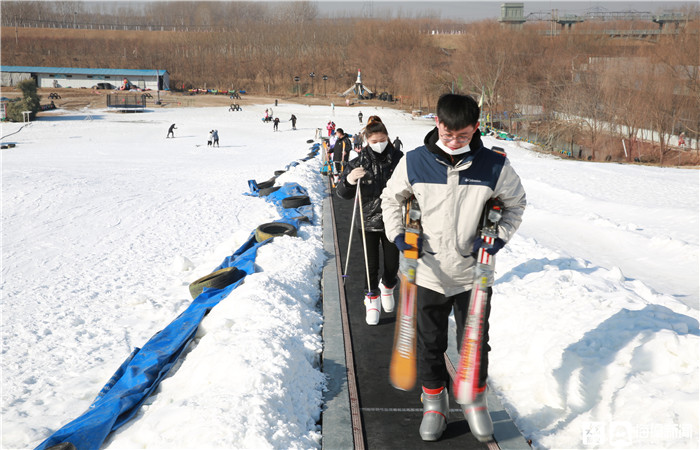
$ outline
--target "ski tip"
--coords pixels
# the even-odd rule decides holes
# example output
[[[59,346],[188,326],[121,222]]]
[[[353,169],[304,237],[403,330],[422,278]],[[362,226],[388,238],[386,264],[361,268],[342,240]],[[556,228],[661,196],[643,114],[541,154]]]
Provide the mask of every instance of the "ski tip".
[[[390,379],[390,383],[395,389],[407,392],[412,391],[415,386],[415,383],[406,384],[400,385],[402,384],[395,383],[391,380]]]

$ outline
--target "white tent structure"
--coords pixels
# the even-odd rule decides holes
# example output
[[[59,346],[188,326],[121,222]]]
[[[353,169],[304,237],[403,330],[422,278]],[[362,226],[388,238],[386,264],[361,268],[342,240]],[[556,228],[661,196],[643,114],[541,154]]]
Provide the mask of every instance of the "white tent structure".
[[[361,78],[361,71],[362,70],[358,69],[358,74],[357,79],[354,85],[341,94],[342,96],[353,95],[353,94],[359,98],[371,98],[374,93],[369,89],[363,85]]]

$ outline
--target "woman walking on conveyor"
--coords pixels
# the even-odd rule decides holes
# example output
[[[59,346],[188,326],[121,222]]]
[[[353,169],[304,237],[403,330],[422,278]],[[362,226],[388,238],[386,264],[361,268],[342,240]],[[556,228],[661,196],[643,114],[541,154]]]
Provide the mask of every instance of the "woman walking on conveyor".
[[[395,304],[393,292],[398,282],[399,252],[394,243],[386,238],[382,216],[380,196],[403,153],[395,149],[389,139],[387,129],[378,116],[371,116],[362,134],[365,144],[358,157],[348,162],[341,176],[336,191],[341,198],[352,199],[356,197],[358,184],[360,188],[361,206],[364,229],[363,233],[366,245],[369,286],[365,286],[367,290],[364,300],[366,308],[366,322],[370,325],[378,325],[381,307],[386,312],[392,312]],[[380,246],[383,254],[383,269],[380,281]]]

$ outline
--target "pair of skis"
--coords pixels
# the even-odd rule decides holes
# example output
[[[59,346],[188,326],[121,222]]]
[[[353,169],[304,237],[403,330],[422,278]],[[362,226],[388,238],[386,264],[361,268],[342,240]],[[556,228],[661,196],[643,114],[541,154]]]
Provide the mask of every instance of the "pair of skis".
[[[488,202],[482,215],[480,234],[481,243],[477,255],[474,284],[472,288],[469,309],[460,351],[460,360],[455,377],[453,389],[458,403],[467,404],[474,402],[478,387],[483,332],[488,294],[488,283],[494,269],[495,258],[486,251],[492,247],[498,235],[498,224],[502,216],[502,203],[497,199],[493,199]],[[390,382],[397,389],[410,390],[414,387],[416,379],[416,295],[415,275],[418,255],[417,243],[421,233],[420,218],[420,210],[416,200],[413,196],[407,204],[405,228],[405,241],[414,248],[403,252],[401,263],[401,283],[399,307],[397,311],[395,334],[390,367]]]

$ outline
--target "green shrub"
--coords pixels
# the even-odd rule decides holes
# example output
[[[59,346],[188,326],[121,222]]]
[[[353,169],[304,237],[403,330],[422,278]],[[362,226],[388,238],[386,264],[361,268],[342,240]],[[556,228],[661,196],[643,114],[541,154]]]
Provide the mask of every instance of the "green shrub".
[[[7,105],[7,117],[9,121],[18,122],[24,121],[22,111],[31,111],[30,120],[33,120],[40,108],[40,98],[37,94],[37,89],[35,81],[32,79],[28,79],[19,83],[18,86],[22,93],[22,99],[15,102],[9,102]]]

